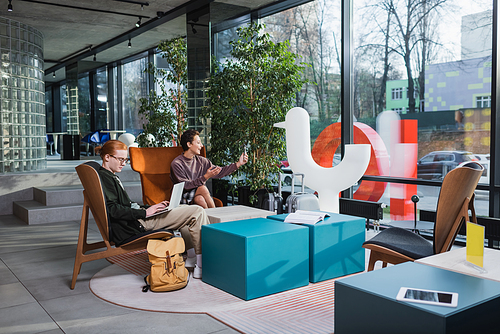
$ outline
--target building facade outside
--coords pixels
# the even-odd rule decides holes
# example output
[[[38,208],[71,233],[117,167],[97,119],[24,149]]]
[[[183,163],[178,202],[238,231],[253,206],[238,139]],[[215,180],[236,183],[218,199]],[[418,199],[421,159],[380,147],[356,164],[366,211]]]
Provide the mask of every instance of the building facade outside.
[[[386,110],[396,111],[396,112],[404,114],[408,112],[409,107],[408,96],[408,80],[392,80],[387,82],[386,87]],[[416,110],[419,110],[420,100],[418,92],[415,88],[415,94],[414,92]]]
[[[426,69],[425,92],[425,111],[432,111],[455,110],[466,108],[489,108],[491,105],[491,76],[492,64],[491,55],[486,57],[470,59],[439,64],[429,65]]]

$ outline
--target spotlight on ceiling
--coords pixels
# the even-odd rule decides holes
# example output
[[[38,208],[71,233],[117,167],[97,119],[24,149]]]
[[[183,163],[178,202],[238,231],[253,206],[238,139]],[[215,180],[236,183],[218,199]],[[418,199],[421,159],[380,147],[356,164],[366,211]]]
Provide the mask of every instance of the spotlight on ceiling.
[[[194,28],[194,24],[192,22],[191,25],[193,34],[196,34],[197,32],[198,31]]]
[[[140,27],[141,23],[141,21],[142,17],[139,17],[139,19],[136,24],[136,27]]]
[[[56,76],[55,72],[53,72],[53,78],[57,77]]]
[[[128,48],[131,48],[132,47],[131,40],[132,39],[129,39],[128,44]]]
[[[11,2],[13,1],[11,0],[9,0],[8,9],[9,12],[13,11],[13,7]]]
[[[96,61],[96,54],[94,54],[93,57],[93,61]]]

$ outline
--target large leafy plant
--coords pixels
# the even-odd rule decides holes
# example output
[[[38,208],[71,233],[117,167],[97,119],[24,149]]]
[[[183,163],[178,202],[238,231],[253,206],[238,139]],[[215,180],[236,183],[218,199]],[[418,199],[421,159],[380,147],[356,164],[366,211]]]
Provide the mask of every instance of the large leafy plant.
[[[152,146],[159,147],[176,145],[180,143],[180,137],[187,127],[186,120],[187,107],[186,102],[187,68],[187,48],[185,38],[176,38],[165,41],[158,45],[162,58],[164,58],[168,64],[168,68],[159,68],[152,63],[148,63],[145,72],[153,75],[154,81],[160,90],[151,89],[147,98],[140,98],[141,107],[138,113],[146,120],[143,126],[143,131],[137,138],[140,147],[145,147]]]
[[[211,125],[210,141],[212,162],[223,165],[236,161],[245,148],[249,156],[249,162],[238,170],[245,178],[239,178],[239,185],[249,185],[251,190],[265,188],[269,189],[277,180],[280,162],[286,154],[283,130],[274,127],[275,123],[283,121],[287,112],[293,105],[295,95],[305,82],[302,78],[303,65],[299,63],[297,55],[289,51],[289,42],[274,43],[268,33],[262,33],[264,25],[252,23],[237,30],[238,38],[230,43],[231,49],[230,56],[223,62],[214,61],[212,74],[208,83],[208,96],[210,100],[210,107],[204,110],[202,117],[210,119]]]

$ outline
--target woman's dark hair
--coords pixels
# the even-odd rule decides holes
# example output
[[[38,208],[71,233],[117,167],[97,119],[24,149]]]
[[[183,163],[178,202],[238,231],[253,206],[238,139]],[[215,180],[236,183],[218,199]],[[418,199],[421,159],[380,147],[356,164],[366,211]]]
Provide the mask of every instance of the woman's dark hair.
[[[187,145],[187,143],[193,143],[191,142],[195,139],[193,138],[198,135],[199,137],[199,132],[195,130],[191,129],[187,129],[181,136],[181,138],[180,143],[184,151],[186,151],[190,148]]]
[[[116,154],[117,149],[118,150],[127,150],[127,145],[122,142],[118,140],[108,140],[104,145],[100,147],[96,147],[95,151],[99,154],[102,159],[103,159],[106,154],[110,154],[111,155]]]

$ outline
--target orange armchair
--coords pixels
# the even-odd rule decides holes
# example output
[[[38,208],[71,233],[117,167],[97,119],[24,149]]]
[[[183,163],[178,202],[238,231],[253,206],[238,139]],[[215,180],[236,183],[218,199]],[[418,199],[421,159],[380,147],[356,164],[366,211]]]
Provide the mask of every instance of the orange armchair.
[[[133,170],[140,173],[143,198],[143,204],[152,205],[161,201],[170,199],[173,186],[173,183],[170,177],[170,167],[172,160],[183,152],[182,147],[179,146],[175,147],[154,147],[142,148],[130,147],[129,151],[131,162],[131,166]],[[217,207],[223,206],[222,201],[214,197],[214,201]],[[206,156],[205,148],[203,148],[200,155]]]

